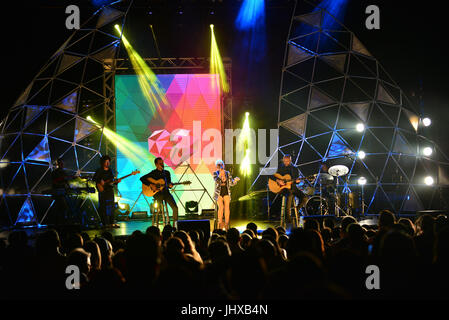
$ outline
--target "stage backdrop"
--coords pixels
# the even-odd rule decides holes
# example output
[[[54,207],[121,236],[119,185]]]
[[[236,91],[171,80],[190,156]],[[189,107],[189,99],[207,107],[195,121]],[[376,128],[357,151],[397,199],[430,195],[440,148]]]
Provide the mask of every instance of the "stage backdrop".
[[[138,199],[141,192],[141,186],[140,177],[155,168],[153,160],[159,156],[163,158],[167,169],[172,174],[172,182],[185,181],[191,181],[190,185],[177,186],[173,194],[178,205],[180,215],[186,214],[183,206],[188,201],[199,201],[199,214],[202,209],[212,209],[214,206],[210,196],[201,189],[207,189],[212,198],[214,184],[212,176],[215,167],[214,162],[216,158],[221,158],[221,140],[212,138],[222,132],[221,123],[222,101],[220,88],[216,85],[217,75],[207,74],[165,74],[157,76],[166,98],[164,103],[154,110],[150,108],[145,96],[142,92],[136,75],[117,75],[115,81],[116,113],[116,133],[133,145],[130,153],[122,148],[117,148],[117,173],[119,177],[127,174],[136,169],[142,173],[122,181],[118,187],[119,202],[129,204],[131,211],[146,211],[149,215],[150,209],[148,203],[152,203],[153,199],[142,196]],[[173,155],[174,147],[177,151]],[[211,152],[213,145],[215,149]]]

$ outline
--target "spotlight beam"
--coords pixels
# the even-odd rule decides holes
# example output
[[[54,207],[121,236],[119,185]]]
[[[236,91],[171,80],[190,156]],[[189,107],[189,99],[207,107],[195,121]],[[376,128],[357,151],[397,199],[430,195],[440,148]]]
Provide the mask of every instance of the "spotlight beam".
[[[133,164],[137,167],[141,167],[145,164],[145,160],[149,158],[149,154],[145,149],[138,145],[119,135],[113,131],[101,125],[97,122],[89,115],[86,119],[94,123],[99,128],[103,130],[103,133],[106,138],[129,159],[131,160]]]
[[[210,74],[217,74],[219,77],[213,83],[214,86],[218,87],[218,82],[222,83],[221,84],[222,92],[229,92],[229,86],[226,78],[226,74],[221,56],[219,50],[216,40],[214,29],[214,25],[212,24],[210,25],[211,33],[211,37],[210,60]]]
[[[152,112],[156,111],[161,111],[160,108],[161,103],[168,104],[168,101],[166,97],[163,89],[159,81],[154,73],[147,64],[144,60],[135,50],[123,33],[119,26],[116,23],[115,28],[120,35],[121,35],[122,41],[130,59],[132,65],[137,75],[138,82],[142,92],[148,103],[149,108]]]
[[[251,136],[249,118],[249,114],[247,111],[245,114],[245,118],[241,133],[238,140],[238,145],[237,149],[243,150],[244,154],[244,157],[240,165],[240,172],[245,176],[250,175],[251,171],[251,156],[250,158],[251,150]]]

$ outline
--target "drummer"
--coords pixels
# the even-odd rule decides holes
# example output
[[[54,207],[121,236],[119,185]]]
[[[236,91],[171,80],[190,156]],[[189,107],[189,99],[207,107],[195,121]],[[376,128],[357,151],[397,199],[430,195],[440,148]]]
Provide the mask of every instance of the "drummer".
[[[320,166],[318,179],[318,183],[321,184],[320,188],[321,192],[320,196],[327,200],[329,205],[330,213],[333,213],[335,206],[336,197],[335,196],[337,178],[333,177],[328,171],[330,167],[328,161],[323,161]]]
[[[325,190],[323,191],[328,192],[332,193],[335,185],[335,180],[333,176],[328,173],[329,167],[329,163],[328,165],[327,161],[323,161],[320,166],[318,179],[318,183],[321,183],[324,188],[326,189],[326,187],[330,189],[329,190]]]

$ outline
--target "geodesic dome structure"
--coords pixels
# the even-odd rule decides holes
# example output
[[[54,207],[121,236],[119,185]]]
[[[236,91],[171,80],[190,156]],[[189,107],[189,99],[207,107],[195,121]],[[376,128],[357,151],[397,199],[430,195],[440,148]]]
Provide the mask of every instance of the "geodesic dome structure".
[[[397,213],[435,208],[441,209],[439,193],[441,187],[448,185],[448,159],[434,143],[421,134],[420,117],[404,93],[357,37],[324,9],[316,8],[310,13],[293,16],[286,47],[279,101],[278,118],[279,140],[277,155],[290,154],[304,176],[319,173],[321,163],[325,162],[330,166],[338,164],[349,167],[349,175],[339,179],[341,187],[340,192],[359,192],[358,178],[365,177],[364,196],[368,212],[375,213],[382,209],[390,209]],[[423,147],[432,147],[433,153],[429,156],[423,156]],[[425,176],[434,178],[434,184],[429,186],[424,183]],[[364,130],[357,131],[355,126],[360,123],[364,125]],[[358,156],[363,150],[365,157]],[[258,176],[255,182],[262,177]]]
[[[66,40],[34,78],[12,107],[7,116],[0,124],[0,226],[10,226],[18,223],[39,224],[51,208],[53,201],[48,191],[51,187],[51,173],[56,159],[62,158],[68,171],[74,174],[88,175],[93,173],[98,166],[99,157],[110,148],[103,137],[104,126],[114,129],[113,92],[113,77],[110,72],[108,62],[115,58],[118,51],[121,39],[114,31],[115,23],[123,26],[129,6],[119,2],[101,8]],[[83,199],[82,210],[95,210],[94,198],[89,195]],[[101,126],[87,120],[87,115],[97,120]]]

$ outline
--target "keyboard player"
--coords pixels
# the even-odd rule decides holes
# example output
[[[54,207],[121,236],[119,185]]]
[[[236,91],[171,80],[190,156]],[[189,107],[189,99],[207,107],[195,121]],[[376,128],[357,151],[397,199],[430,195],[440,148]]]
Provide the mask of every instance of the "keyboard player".
[[[55,214],[53,218],[55,224],[60,225],[68,223],[72,218],[72,212],[73,208],[68,204],[70,203],[68,198],[67,191],[70,187],[68,181],[75,178],[73,175],[68,175],[64,168],[64,163],[62,159],[57,159],[56,163],[57,167],[53,170],[51,174],[52,184],[53,197],[54,201],[54,206],[55,210],[52,210]]]

